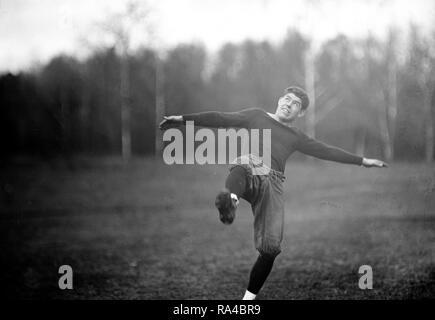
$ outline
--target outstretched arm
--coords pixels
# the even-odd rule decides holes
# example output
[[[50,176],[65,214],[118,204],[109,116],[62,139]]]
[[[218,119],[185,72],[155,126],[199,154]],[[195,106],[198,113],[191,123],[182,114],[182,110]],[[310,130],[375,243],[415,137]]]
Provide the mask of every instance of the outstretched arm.
[[[194,121],[195,125],[206,127],[247,127],[250,120],[257,110],[255,109],[247,109],[237,112],[218,112],[214,111],[197,113],[183,115],[165,116],[163,121],[159,125],[160,129],[167,129],[167,128],[183,124],[187,121]]]
[[[387,167],[387,164],[385,162],[375,159],[370,159],[359,156],[355,154],[350,153],[344,150],[324,143],[309,137],[301,132],[300,138],[297,144],[297,150],[303,153],[320,159],[350,164],[361,165],[365,167]]]

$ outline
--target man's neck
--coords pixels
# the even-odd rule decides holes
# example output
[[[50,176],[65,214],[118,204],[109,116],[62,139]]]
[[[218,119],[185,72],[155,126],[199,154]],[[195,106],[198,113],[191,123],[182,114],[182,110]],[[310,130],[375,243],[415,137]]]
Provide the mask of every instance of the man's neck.
[[[267,112],[267,113],[270,117],[276,121],[277,121],[286,126],[291,127],[292,123],[292,121],[288,122],[285,122],[279,119],[280,118],[276,116],[276,114],[271,113]]]

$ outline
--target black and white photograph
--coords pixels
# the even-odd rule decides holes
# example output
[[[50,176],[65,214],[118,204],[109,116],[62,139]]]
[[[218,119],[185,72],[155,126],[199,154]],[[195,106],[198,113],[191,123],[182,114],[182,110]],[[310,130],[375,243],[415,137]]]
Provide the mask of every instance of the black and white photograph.
[[[435,294],[435,1],[431,0],[0,0],[0,137],[1,143],[0,180],[0,295],[9,300],[152,300],[179,301],[161,314],[202,318],[230,315],[248,318],[262,315],[261,300],[433,300]],[[221,304],[194,304],[198,301],[217,301]]]

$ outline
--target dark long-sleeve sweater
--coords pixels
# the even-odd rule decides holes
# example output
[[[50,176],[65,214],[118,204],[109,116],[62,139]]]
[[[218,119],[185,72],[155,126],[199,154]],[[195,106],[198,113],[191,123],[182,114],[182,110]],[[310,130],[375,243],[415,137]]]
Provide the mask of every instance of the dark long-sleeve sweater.
[[[339,148],[325,144],[308,136],[298,129],[294,127],[289,127],[281,123],[274,119],[261,109],[247,109],[237,112],[205,112],[183,115],[183,121],[194,121],[194,124],[198,126],[220,128],[218,127],[230,128],[228,127],[254,129],[271,129],[271,165],[272,169],[282,172],[284,172],[286,162],[288,158],[295,150],[317,158],[338,162],[350,164],[361,165],[363,158],[354,154],[345,151]]]

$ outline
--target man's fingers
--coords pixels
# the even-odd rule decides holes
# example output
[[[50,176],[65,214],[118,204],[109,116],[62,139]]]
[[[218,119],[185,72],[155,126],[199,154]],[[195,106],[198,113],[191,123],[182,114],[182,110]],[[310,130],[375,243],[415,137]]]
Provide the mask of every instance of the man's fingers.
[[[378,160],[378,163],[379,167],[388,167],[387,163],[386,163],[382,161]]]
[[[382,161],[379,160],[374,164],[378,167],[388,167],[387,163],[386,163]]]
[[[164,120],[161,121],[159,125],[159,128],[163,130],[173,127],[176,127],[182,124],[180,122],[176,120],[175,116],[163,116]]]
[[[159,125],[159,128],[163,130],[164,129],[166,128],[168,124],[166,123],[168,122],[167,119],[165,119],[161,121]]]
[[[372,167],[377,167],[381,168],[384,167],[388,167],[388,164],[380,160],[374,159],[365,159],[366,163],[363,165],[369,168]]]

